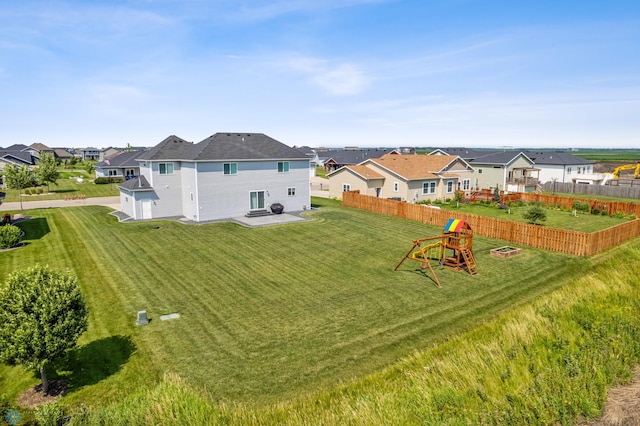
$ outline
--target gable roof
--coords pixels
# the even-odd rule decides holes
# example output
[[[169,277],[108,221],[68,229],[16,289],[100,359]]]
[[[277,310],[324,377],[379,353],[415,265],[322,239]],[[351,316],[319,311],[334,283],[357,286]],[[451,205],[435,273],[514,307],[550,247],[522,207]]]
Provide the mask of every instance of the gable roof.
[[[439,173],[445,171],[448,166],[457,160],[464,161],[459,156],[447,155],[392,155],[388,154],[376,159],[368,160],[408,180],[422,179],[427,178],[437,178]]]
[[[136,159],[140,156],[140,152],[131,151],[133,152],[122,152],[100,162],[95,164],[96,168],[123,167],[138,167],[139,165]]]
[[[39,151],[53,151],[52,149],[45,145],[41,143],[33,143],[28,147]]]
[[[71,158],[73,155],[66,150],[61,148],[54,148],[54,154],[59,158]]]
[[[23,144],[14,144],[2,150],[3,151],[23,151],[28,149],[29,147]]]

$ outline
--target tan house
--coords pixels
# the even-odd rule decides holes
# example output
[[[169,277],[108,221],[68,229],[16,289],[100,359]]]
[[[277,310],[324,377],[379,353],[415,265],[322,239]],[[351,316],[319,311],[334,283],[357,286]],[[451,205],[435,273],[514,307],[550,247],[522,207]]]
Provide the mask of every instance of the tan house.
[[[366,160],[356,166],[345,166],[329,174],[329,194],[331,198],[341,198],[344,191],[359,190],[362,194],[411,202],[440,199],[453,198],[456,190],[468,190],[470,186],[470,180],[473,169],[467,162],[458,156],[440,155],[431,156],[427,155],[406,155],[386,154],[379,158]]]

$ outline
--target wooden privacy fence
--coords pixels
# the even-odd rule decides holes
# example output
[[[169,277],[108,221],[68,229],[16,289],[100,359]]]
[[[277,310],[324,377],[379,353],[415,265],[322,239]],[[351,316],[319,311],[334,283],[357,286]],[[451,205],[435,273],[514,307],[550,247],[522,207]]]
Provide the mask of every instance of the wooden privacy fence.
[[[555,195],[550,195],[531,193],[514,193],[501,196],[501,202],[516,201],[521,201],[529,203],[534,202],[538,202],[552,206],[556,205],[569,210],[573,208],[573,201],[579,201],[588,204],[590,212],[594,207],[601,211],[606,210],[610,215],[618,212],[640,216],[640,203],[613,201],[608,201],[593,199],[567,197]]]
[[[357,191],[343,192],[343,205],[399,217],[441,227],[451,218],[461,219],[469,223],[475,234],[539,248],[570,254],[582,256],[590,256],[640,235],[640,219],[635,220],[593,233],[551,228],[515,222],[494,218],[433,208],[420,204],[415,204],[363,195]]]

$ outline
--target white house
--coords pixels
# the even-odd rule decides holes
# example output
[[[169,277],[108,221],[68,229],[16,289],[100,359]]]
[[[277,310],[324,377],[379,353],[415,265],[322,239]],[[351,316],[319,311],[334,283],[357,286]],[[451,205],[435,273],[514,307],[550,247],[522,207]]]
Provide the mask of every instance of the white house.
[[[112,157],[99,162],[94,165],[96,173],[96,177],[107,177],[125,180],[134,178],[139,175],[139,166],[137,158],[142,153],[138,152],[132,151],[130,152],[123,152]]]
[[[137,157],[140,175],[119,185],[122,212],[134,219],[151,219],[171,217],[182,217],[199,222],[237,217],[253,212],[266,212],[273,203],[281,203],[286,213],[310,209],[310,195],[309,158],[299,151],[263,134],[257,133],[218,133],[196,144],[171,135],[160,143]]]
[[[567,182],[569,183],[582,180],[591,182],[594,178],[593,167],[594,162],[575,156],[567,152],[561,151],[538,151],[531,150],[523,152],[533,160],[537,168],[540,168],[539,178],[542,183],[555,181],[558,182]],[[599,180],[603,180],[602,175]]]

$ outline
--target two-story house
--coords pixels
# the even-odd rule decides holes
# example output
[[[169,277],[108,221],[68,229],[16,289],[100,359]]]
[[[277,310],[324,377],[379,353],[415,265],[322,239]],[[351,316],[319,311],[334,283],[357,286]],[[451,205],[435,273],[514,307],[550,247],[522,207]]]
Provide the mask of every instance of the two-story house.
[[[257,133],[217,133],[198,143],[188,142],[176,136],[170,136],[154,147],[140,154],[137,158],[140,175],[119,185],[122,212],[134,219],[150,219],[170,217],[183,217],[198,222],[238,217],[253,212],[267,210],[274,202],[283,205],[285,211],[294,212],[310,209],[310,193],[309,158],[303,153],[263,134]]]

